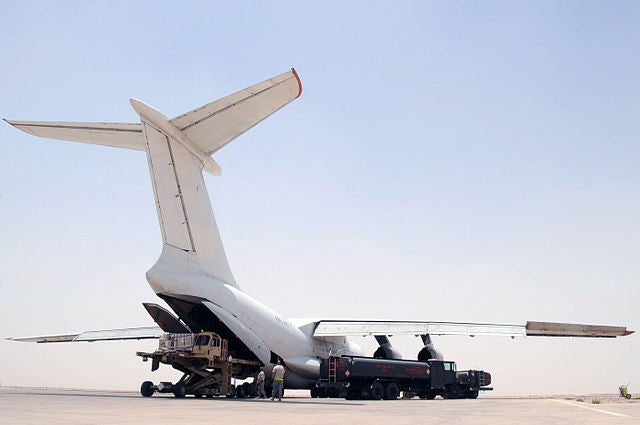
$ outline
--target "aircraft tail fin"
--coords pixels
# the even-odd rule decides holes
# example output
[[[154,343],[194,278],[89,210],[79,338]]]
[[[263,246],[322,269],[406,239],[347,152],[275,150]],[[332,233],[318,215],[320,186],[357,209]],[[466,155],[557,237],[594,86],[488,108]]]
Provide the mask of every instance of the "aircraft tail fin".
[[[229,267],[202,174],[203,169],[219,176],[221,168],[209,156],[299,96],[301,92],[300,80],[293,69],[292,70],[218,100],[171,120],[158,111],[138,100],[131,99],[132,106],[141,118],[148,159],[165,246],[172,247],[188,253],[187,262],[189,267],[197,262],[200,270],[238,288]],[[163,251],[161,261],[172,263],[186,264],[181,253],[169,248]]]
[[[131,98],[131,105],[141,118],[140,124],[6,121],[12,125],[28,133],[43,137],[97,144],[146,151],[154,190],[158,215],[164,243],[164,249],[159,261],[175,267],[191,269],[195,267],[225,283],[237,287],[226,257],[202,174],[203,170],[219,176],[221,169],[210,156],[233,140],[301,95],[301,82],[295,70],[291,70],[191,111],[170,120],[160,112],[138,100]]]

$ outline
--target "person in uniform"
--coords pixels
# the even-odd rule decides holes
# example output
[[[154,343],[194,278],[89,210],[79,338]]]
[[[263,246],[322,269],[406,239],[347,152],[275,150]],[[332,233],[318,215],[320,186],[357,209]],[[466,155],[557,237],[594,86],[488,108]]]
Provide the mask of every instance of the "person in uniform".
[[[276,365],[273,369],[272,374],[273,385],[271,401],[275,399],[273,398],[278,398],[278,401],[281,401],[283,393],[283,389],[285,369],[281,364],[281,362],[279,358]]]
[[[265,385],[265,375],[263,367],[261,367],[257,379],[258,396],[261,400],[266,398]]]

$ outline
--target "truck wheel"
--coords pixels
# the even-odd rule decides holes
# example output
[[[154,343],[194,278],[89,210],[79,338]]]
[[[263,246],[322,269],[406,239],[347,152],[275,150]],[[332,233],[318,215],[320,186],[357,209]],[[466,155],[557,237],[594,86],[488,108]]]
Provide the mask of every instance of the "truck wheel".
[[[173,388],[173,393],[176,398],[185,398],[187,391],[186,385],[183,383],[177,383]]]
[[[399,390],[398,386],[395,382],[391,382],[386,384],[385,389],[384,399],[387,400],[395,400],[398,398],[399,394]]]
[[[463,398],[463,394],[462,391],[457,384],[453,384],[453,385],[448,386],[442,395],[443,399],[456,399]]]
[[[154,387],[153,382],[149,381],[146,381],[142,383],[140,390],[142,396],[145,397],[151,397],[154,393]]]
[[[351,386],[346,390],[345,399],[350,400],[356,400],[360,399],[362,391],[360,387]]]
[[[383,398],[384,394],[384,388],[382,384],[380,382],[376,381],[370,386],[369,391],[370,398],[373,400],[380,400]]]
[[[467,398],[470,399],[477,399],[479,394],[479,391],[477,390],[469,390],[467,393]]]

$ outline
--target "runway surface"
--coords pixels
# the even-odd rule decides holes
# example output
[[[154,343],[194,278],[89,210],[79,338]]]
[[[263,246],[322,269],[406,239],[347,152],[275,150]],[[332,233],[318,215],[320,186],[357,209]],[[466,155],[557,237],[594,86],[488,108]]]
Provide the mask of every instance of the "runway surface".
[[[584,397],[579,400],[569,397],[545,398],[498,398],[484,397],[474,400],[442,400],[350,401],[338,399],[285,398],[282,402],[252,399],[178,399],[165,395],[143,398],[138,393],[118,392],[0,387],[0,424],[132,424],[151,423],[155,425],[205,423],[300,425],[298,424],[394,424],[528,424],[640,424],[640,400],[625,400],[612,397],[599,399],[600,404],[593,404],[592,398]]]

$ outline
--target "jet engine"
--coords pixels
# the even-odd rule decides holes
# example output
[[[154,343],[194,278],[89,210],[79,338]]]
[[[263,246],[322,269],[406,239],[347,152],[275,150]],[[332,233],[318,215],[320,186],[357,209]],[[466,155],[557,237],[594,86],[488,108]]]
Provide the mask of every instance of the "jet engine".
[[[402,354],[392,346],[387,336],[383,335],[376,335],[375,337],[380,346],[376,350],[373,355],[374,358],[385,359],[393,359],[402,360]]]
[[[426,361],[432,359],[444,360],[443,354],[435,348],[433,342],[432,343],[429,333],[424,335],[420,335],[425,346],[419,351],[417,358],[420,361]]]

